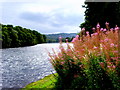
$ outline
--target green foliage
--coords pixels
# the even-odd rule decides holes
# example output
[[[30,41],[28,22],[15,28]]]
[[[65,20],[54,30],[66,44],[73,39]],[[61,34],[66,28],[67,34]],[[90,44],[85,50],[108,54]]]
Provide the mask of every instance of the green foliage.
[[[120,2],[85,2],[85,5],[82,7],[86,8],[85,15],[85,22],[80,25],[81,28],[85,27],[87,31],[89,31],[91,33],[93,32],[91,32],[92,30],[91,29],[99,22],[102,28],[103,27],[105,26],[104,22],[106,22],[106,21],[110,23],[110,27],[115,27],[115,25],[116,25],[120,26]]]
[[[2,42],[2,48],[8,48],[13,47],[11,48],[15,47],[28,46],[42,43],[46,42],[46,36],[41,34],[34,30],[33,31],[29,29],[23,28],[19,26],[12,27],[14,26],[12,25],[2,25],[1,23],[2,27],[2,37],[0,39]],[[0,33],[1,35],[1,30]]]

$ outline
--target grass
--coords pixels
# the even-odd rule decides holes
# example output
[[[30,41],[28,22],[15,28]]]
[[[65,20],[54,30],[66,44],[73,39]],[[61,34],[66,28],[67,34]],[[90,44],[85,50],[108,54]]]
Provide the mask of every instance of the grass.
[[[28,90],[33,88],[37,88],[35,89],[40,88],[55,88],[55,86],[56,78],[58,74],[56,72],[55,74],[51,74],[47,76],[42,79],[35,82],[33,82],[24,87],[22,90]]]

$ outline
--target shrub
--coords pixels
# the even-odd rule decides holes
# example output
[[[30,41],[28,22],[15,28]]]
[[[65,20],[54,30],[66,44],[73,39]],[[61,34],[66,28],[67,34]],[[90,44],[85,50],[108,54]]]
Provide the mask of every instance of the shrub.
[[[97,24],[97,26],[93,34],[90,35],[89,32],[86,32],[86,35],[82,35],[81,38],[78,34],[72,41],[73,46],[69,45],[67,41],[67,49],[62,46],[61,37],[60,38],[60,52],[56,54],[56,52],[54,52],[54,55],[49,54],[51,60],[50,60],[54,68],[58,74],[59,75],[56,84],[56,88],[65,88],[69,89],[74,88],[79,88],[92,89],[96,88],[105,89],[120,88],[120,59],[118,47],[120,47],[119,45],[120,41],[119,42],[119,37],[120,29],[116,26],[114,29],[109,27],[109,23],[106,23],[106,27],[104,30],[102,27],[101,29],[99,24]]]

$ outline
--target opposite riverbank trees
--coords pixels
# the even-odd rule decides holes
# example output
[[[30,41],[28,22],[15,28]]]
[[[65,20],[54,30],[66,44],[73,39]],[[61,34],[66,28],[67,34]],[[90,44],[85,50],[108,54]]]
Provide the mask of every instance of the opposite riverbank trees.
[[[20,26],[17,26],[13,27],[13,25],[5,25],[1,24],[0,27],[1,25],[1,29],[0,33],[2,37],[0,37],[0,39],[2,43],[2,48],[11,48],[18,47],[29,46],[37,44],[44,43],[46,42],[46,36],[42,34],[41,34],[38,32],[34,30],[27,29]]]

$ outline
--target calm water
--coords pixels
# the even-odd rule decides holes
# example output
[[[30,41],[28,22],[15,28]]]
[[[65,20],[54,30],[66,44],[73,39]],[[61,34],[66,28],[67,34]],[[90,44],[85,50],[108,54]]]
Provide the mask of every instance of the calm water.
[[[55,72],[50,63],[48,58],[49,58],[47,50],[52,53],[52,48],[55,48],[53,49],[58,50],[59,46],[60,45],[56,43],[54,44],[40,44],[33,46],[25,47],[15,48],[3,49],[2,52],[2,59],[0,59],[1,60],[2,60],[0,64],[1,64],[2,68],[0,72],[0,75],[2,74],[2,77],[0,76],[0,86],[2,86],[2,88],[22,88],[26,85],[30,83],[38,80],[50,74]],[[0,52],[1,54],[1,50]]]

